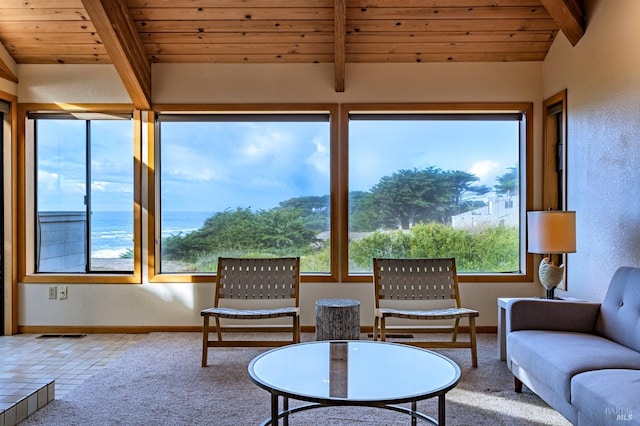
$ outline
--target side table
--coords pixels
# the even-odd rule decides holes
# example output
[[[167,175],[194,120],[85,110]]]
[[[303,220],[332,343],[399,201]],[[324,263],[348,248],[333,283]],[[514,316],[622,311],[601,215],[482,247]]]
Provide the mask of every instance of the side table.
[[[497,331],[497,342],[498,358],[501,360],[506,360],[506,333],[505,329],[506,323],[506,310],[508,301],[515,298],[498,298],[497,301],[498,308]]]
[[[356,300],[346,299],[323,299],[316,301],[315,305],[316,311],[316,340],[358,340],[360,336],[360,302]]]

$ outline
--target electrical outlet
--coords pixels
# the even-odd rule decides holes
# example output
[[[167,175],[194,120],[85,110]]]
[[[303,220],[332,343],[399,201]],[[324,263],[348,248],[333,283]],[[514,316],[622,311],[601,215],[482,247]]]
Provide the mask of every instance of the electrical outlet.
[[[57,287],[55,286],[49,286],[48,289],[49,293],[48,294],[48,298],[51,299],[56,299],[57,297]]]
[[[58,299],[63,300],[63,299],[67,299],[68,295],[67,290],[67,286],[58,286]]]

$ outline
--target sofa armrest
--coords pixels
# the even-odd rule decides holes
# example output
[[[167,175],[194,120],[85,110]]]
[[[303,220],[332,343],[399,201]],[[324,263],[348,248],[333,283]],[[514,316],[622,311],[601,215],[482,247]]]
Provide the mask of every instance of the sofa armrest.
[[[559,300],[535,299],[517,299],[507,302],[505,332],[530,329],[537,330],[545,330],[579,332],[593,334],[600,309],[599,303],[565,301]]]

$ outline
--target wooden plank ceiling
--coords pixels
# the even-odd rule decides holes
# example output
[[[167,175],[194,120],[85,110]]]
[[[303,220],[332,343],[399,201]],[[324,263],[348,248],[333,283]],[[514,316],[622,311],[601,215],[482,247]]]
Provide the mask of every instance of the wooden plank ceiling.
[[[17,64],[114,64],[136,107],[150,109],[150,63],[334,63],[336,91],[344,91],[346,63],[471,62],[542,61],[559,30],[575,45],[584,33],[583,0],[1,0],[0,5],[0,41]],[[0,61],[0,77],[17,81],[8,66]]]

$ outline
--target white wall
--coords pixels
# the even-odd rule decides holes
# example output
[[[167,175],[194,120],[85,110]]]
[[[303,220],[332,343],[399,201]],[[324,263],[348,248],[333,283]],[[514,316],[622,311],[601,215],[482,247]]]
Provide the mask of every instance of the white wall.
[[[621,266],[640,266],[640,55],[637,47],[640,36],[640,2],[636,0],[586,0],[588,23],[585,35],[574,48],[563,36],[559,36],[547,56],[543,71],[543,88],[545,98],[567,87],[568,92],[568,208],[577,211],[577,253],[569,255],[568,268],[568,294],[579,298],[598,301],[602,299],[614,270]]]
[[[345,93],[334,92],[333,65],[183,65],[153,64],[153,103],[216,103],[421,102],[535,102],[535,144],[540,147],[542,86],[542,63],[496,63],[492,64],[418,64],[396,65],[347,65]],[[48,300],[46,284],[20,284],[19,289],[19,325],[164,326],[201,326],[200,310],[211,305],[213,298],[213,284],[146,284],[140,285],[69,285],[67,300]],[[31,66],[20,66],[19,102],[128,102],[115,72],[108,66]],[[346,297],[361,300],[361,325],[370,327],[373,322],[373,299],[372,284],[348,283],[303,283],[301,291],[302,326],[315,325],[315,301],[324,298]],[[534,283],[461,283],[461,292],[466,304],[481,311],[479,326],[496,326],[496,297],[541,295],[541,287]]]
[[[114,67],[110,65],[71,65],[67,64],[53,65],[36,65],[22,64],[17,66],[19,83],[18,88],[18,103],[62,103],[66,104],[83,103],[132,103]]]
[[[330,64],[244,64],[240,65],[226,64],[215,65],[199,64],[154,64],[152,72],[153,103],[251,103],[296,102],[300,103],[341,102],[490,102],[539,101],[541,96],[541,63],[503,63],[481,64],[422,63],[418,64],[347,64],[345,92],[339,93],[334,90],[334,67]]]

